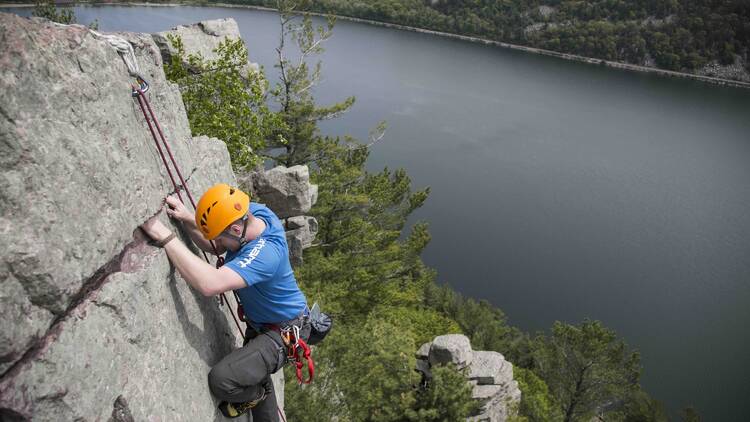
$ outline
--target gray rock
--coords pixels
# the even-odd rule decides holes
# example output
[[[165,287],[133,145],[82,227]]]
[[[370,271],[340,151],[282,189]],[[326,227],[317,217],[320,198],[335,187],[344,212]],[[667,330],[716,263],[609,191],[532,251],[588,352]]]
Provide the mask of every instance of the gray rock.
[[[503,386],[497,385],[476,385],[472,390],[472,398],[485,401],[497,395],[503,391]]]
[[[432,342],[427,342],[422,345],[417,351],[415,357],[419,360],[428,360],[429,356],[429,352],[431,347]]]
[[[521,394],[516,382],[514,380],[512,385],[507,387],[490,385],[475,386],[472,395],[483,403],[478,414],[467,419],[468,422],[502,422],[517,414],[521,398]]]
[[[106,420],[113,412],[113,404],[120,395],[127,397],[130,412],[135,420],[212,420],[215,416],[215,409],[205,379],[210,367],[230,351],[236,343],[235,332],[227,314],[220,309],[215,300],[202,297],[175,276],[163,251],[136,240],[122,258],[124,270],[106,276],[100,289],[88,295],[50,331],[39,351],[16,366],[0,381],[0,408],[8,408],[34,420]]]
[[[296,217],[291,217],[286,220],[288,230],[286,233],[288,239],[291,236],[299,238],[303,248],[307,248],[311,246],[318,230],[318,224],[316,218],[309,216],[294,216]]]
[[[289,168],[279,166],[270,170],[254,172],[250,175],[254,193],[282,219],[295,216],[303,215],[308,212],[314,203],[313,199],[317,199],[317,186],[309,184],[309,174],[307,166],[294,166]]]
[[[302,251],[311,246],[318,230],[318,225],[317,221],[314,217],[306,216],[295,216],[287,219],[286,224],[287,228],[286,237],[290,253],[290,260],[293,266],[300,265],[303,261]]]
[[[235,40],[241,38],[239,28],[235,20],[231,18],[210,20],[188,25],[182,25],[175,27],[170,30],[152,34],[154,40],[160,49],[163,57],[166,62],[170,61],[176,50],[168,39],[167,35],[175,35],[181,38],[187,54],[199,55],[208,60],[215,60],[219,56],[214,52],[222,41],[228,38]],[[244,71],[259,71],[259,65],[249,61]],[[186,61],[184,65],[190,65]]]
[[[517,414],[521,393],[517,383],[513,378],[512,364],[504,359],[501,353],[490,351],[472,351],[469,340],[465,335],[453,335],[438,336],[430,343],[423,344],[417,352],[416,370],[423,374],[423,382],[431,377],[430,366],[436,364],[453,363],[460,368],[468,366],[467,380],[472,386],[472,398],[480,404],[478,412],[466,420],[474,422],[503,422]]]
[[[0,272],[3,276],[1,302],[3,320],[1,364],[4,371],[42,334],[55,318],[64,314],[76,296],[95,274],[132,239],[132,230],[160,209],[162,199],[172,188],[141,112],[130,95],[129,86],[133,81],[120,57],[108,43],[94,38],[86,28],[77,25],[67,26],[0,13],[0,106],[0,164],[3,176],[0,186],[0,224],[4,241],[0,245]],[[133,44],[142,73],[151,83],[150,101],[178,161],[188,170],[195,166],[185,140],[190,140],[189,126],[178,89],[165,80],[158,51],[150,36],[141,34],[121,34]]]
[[[472,361],[469,372],[469,380],[475,380],[480,385],[489,385],[491,384],[500,385],[508,383],[513,380],[512,364],[504,359],[503,355],[497,352],[491,351],[474,351]]]
[[[466,336],[458,334],[450,334],[436,337],[433,341],[430,347],[429,357],[429,361],[431,365],[450,363],[454,363],[459,370],[471,364],[472,360],[472,351],[469,339]]]
[[[120,57],[106,42],[94,39],[84,26],[67,26],[0,13],[0,199],[0,226],[4,242],[0,243],[0,315],[4,322],[0,331],[0,418],[18,420],[168,420],[172,421],[221,420],[205,380],[210,368],[241,342],[226,305],[221,308],[216,299],[203,297],[176,275],[163,250],[147,245],[137,227],[162,209],[162,201],[173,189],[141,113],[127,88],[132,82]],[[140,67],[153,89],[147,94],[195,199],[216,182],[236,184],[225,145],[220,140],[203,137],[192,138],[178,89],[165,80],[158,51],[149,34],[119,34],[133,43]],[[283,404],[283,386],[277,384],[278,401]],[[159,218],[167,225],[173,224],[162,212]]]
[[[303,263],[303,247],[301,239],[291,236],[287,232],[287,243],[289,252],[289,256],[290,262],[293,267],[297,267]]]

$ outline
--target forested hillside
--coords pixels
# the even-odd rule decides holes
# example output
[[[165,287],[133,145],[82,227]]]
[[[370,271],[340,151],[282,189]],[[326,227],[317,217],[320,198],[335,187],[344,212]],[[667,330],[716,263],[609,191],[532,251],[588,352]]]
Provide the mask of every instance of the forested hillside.
[[[750,37],[750,3],[742,0],[721,1],[717,0],[604,0],[582,1],[556,0],[429,0],[319,0],[309,6],[310,10],[471,36],[596,58],[678,71],[750,81],[747,56]],[[276,7],[274,0],[230,0],[235,3]]]

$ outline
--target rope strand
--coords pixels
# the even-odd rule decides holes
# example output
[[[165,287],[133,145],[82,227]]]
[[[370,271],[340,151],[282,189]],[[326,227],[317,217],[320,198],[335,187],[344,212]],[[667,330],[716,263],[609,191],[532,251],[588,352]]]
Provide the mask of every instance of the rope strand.
[[[178,166],[156,117],[144,93],[141,89],[134,86],[133,88],[137,93],[138,102],[153,138],[160,156],[179,199],[184,203],[179,189],[161,146],[158,141],[154,127],[155,125],[160,138],[166,149],[173,166],[188,197],[195,210],[196,206],[193,198]],[[235,314],[232,310],[230,305],[230,313],[244,342],[245,335]],[[215,255],[220,256],[216,247],[212,240],[210,243]],[[225,293],[221,293],[221,301],[228,303]],[[205,251],[202,251],[205,261],[210,263],[210,260]],[[223,263],[223,260],[218,261]],[[154,124],[152,126],[152,119]]]

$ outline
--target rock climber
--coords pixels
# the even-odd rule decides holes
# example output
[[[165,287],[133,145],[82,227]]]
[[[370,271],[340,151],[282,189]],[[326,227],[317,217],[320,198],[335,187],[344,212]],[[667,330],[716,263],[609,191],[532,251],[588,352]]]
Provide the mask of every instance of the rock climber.
[[[169,228],[153,217],[141,226],[144,232],[155,241],[156,245],[164,248],[171,262],[187,283],[206,297],[233,290],[238,294],[248,323],[244,347],[230,353],[211,369],[208,378],[210,390],[220,401],[219,409],[224,416],[232,418],[251,411],[254,422],[277,421],[277,404],[270,375],[280,369],[286,361],[286,352],[281,333],[296,326],[303,340],[307,340],[310,332],[305,296],[299,288],[290,264],[284,229],[278,217],[266,206],[251,201],[247,194],[226,184],[217,184],[206,191],[199,201],[194,215],[175,195],[166,198],[166,213],[172,218],[182,223],[192,241],[202,250],[213,253],[212,240],[219,255],[226,253],[225,264],[217,269],[194,254]]]

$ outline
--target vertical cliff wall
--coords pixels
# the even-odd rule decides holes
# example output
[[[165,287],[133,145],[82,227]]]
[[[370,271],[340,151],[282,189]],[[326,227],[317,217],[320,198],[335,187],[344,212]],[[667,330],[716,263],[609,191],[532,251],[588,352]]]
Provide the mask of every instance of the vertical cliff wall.
[[[240,342],[227,310],[214,298],[204,298],[194,291],[172,270],[163,250],[148,245],[136,227],[161,210],[163,198],[173,190],[140,109],[130,94],[131,78],[116,50],[81,26],[63,26],[44,21],[0,13],[0,231],[0,319],[0,420],[219,420],[205,381],[209,368]],[[217,182],[236,183],[225,146],[218,139],[192,139],[179,91],[164,79],[160,52],[149,34],[118,34],[133,44],[142,73],[153,86],[148,96],[195,197]]]

